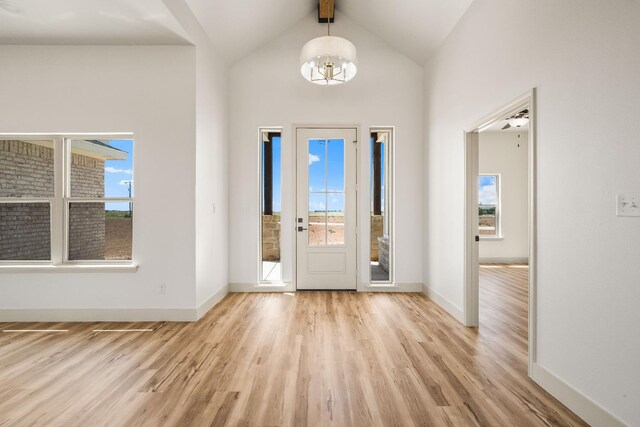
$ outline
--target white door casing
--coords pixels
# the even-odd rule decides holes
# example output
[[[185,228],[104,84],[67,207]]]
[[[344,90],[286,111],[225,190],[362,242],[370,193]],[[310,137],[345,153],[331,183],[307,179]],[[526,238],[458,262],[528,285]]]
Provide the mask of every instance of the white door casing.
[[[356,290],[357,278],[357,143],[357,132],[355,128],[296,128],[297,169],[296,178],[296,219],[295,217],[297,252],[296,281],[298,290]]]

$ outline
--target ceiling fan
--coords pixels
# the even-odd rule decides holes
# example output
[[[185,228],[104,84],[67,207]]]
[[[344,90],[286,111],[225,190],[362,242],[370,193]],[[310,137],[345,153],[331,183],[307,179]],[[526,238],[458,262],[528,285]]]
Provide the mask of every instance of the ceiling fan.
[[[504,130],[514,127],[518,128],[523,126],[527,124],[529,120],[529,109],[525,109],[521,111],[510,116],[505,119],[508,123],[501,129]]]

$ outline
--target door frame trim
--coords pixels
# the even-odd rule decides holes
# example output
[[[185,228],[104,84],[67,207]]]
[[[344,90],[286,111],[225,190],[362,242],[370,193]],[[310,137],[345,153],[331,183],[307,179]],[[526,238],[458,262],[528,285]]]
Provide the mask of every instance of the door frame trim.
[[[464,191],[465,203],[464,260],[464,325],[470,327],[477,327],[479,323],[479,280],[478,276],[479,262],[479,252],[478,244],[474,241],[477,229],[477,177],[479,156],[478,143],[479,132],[504,117],[525,106],[529,107],[528,158],[528,248],[529,270],[528,323],[528,373],[531,378],[537,359],[537,232],[536,199],[536,144],[537,140],[536,127],[537,110],[536,101],[536,89],[533,88],[467,128],[463,131],[465,170]]]
[[[293,142],[292,157],[294,177],[291,184],[290,190],[293,196],[291,202],[292,216],[293,222],[292,227],[292,268],[293,274],[292,279],[294,291],[298,291],[298,284],[297,267],[298,253],[296,225],[298,194],[297,196],[298,170],[297,158],[298,152],[298,129],[351,129],[356,131],[356,210],[355,214],[356,220],[356,245],[355,249],[356,253],[356,282],[354,290],[359,292],[359,285],[361,277],[361,272],[358,266],[360,261],[359,257],[361,240],[359,210],[359,201],[360,193],[359,189],[360,177],[360,163],[359,159],[361,140],[360,124],[340,124],[336,125],[324,124],[298,124],[294,123],[292,126],[292,138]]]

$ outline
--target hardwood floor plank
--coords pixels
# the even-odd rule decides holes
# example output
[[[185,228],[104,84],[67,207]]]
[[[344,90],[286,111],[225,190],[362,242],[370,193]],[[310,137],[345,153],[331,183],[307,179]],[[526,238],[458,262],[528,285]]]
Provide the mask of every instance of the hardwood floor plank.
[[[482,325],[477,329],[465,328],[422,294],[384,294],[345,292],[302,292],[283,294],[230,294],[200,321],[192,323],[162,322],[108,323],[0,323],[0,329],[66,329],[70,332],[0,333],[0,426],[368,426],[581,426],[586,424],[527,377],[527,266],[490,265],[481,267],[480,312]],[[93,332],[97,329],[152,329],[152,332]]]

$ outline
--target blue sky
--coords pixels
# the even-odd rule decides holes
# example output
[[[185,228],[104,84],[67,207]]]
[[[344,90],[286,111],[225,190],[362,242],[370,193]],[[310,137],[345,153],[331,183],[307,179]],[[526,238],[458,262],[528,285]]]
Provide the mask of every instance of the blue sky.
[[[128,153],[126,160],[109,160],[105,161],[105,177],[104,181],[105,187],[105,197],[128,197],[128,185],[127,181],[133,181],[133,140],[112,140],[108,143],[113,147]],[[128,203],[106,203],[106,210],[129,210]]]
[[[496,176],[479,176],[478,179],[479,205],[496,205]]]

